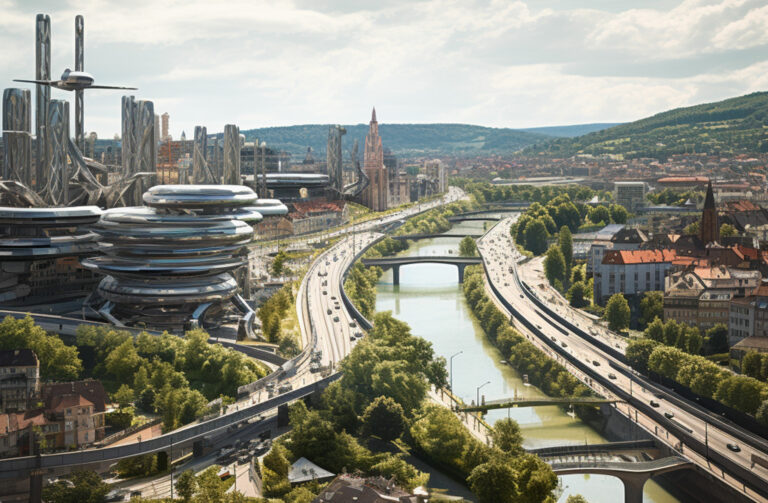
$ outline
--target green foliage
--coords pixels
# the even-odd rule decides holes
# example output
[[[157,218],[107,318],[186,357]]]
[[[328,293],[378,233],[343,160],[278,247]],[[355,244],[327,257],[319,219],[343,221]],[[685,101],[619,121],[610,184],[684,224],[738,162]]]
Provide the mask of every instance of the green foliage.
[[[611,221],[610,212],[606,206],[602,205],[598,205],[589,210],[588,217],[590,221],[596,224],[600,224],[601,223],[606,224]]]
[[[692,235],[697,236],[700,232],[700,222],[701,221],[697,220],[696,221],[690,224],[683,229],[683,234],[686,235]]]
[[[768,359],[768,354],[762,354],[755,351],[749,351],[743,356],[741,363],[741,371],[744,375],[758,379],[763,379],[765,378],[762,373],[763,361]]]
[[[288,255],[283,251],[278,251],[278,252],[273,260],[271,268],[272,268],[272,272],[273,276],[282,276],[284,272],[284,265]]]
[[[134,398],[134,394],[132,389],[128,385],[124,384],[112,395],[112,403],[117,403],[121,409],[122,408],[126,407],[132,403]]]
[[[193,497],[197,487],[197,481],[193,471],[188,469],[186,470],[176,477],[175,486],[176,491],[179,497],[181,497],[184,503],[189,503]]]
[[[602,155],[609,154],[632,158],[650,157],[664,159],[674,154],[693,153],[706,153],[712,155],[729,155],[762,152],[767,149],[764,128],[768,106],[768,93],[754,93],[721,101],[671,110],[637,121],[620,125],[574,138],[556,138],[528,148],[523,152],[540,153],[560,158],[580,154]]]
[[[614,223],[621,224],[625,224],[627,221],[629,215],[627,210],[623,206],[616,204],[612,204],[609,211],[611,219]]]
[[[757,411],[755,416],[758,421],[762,424],[768,426],[768,398],[761,403],[761,404]]]
[[[376,285],[383,272],[381,268],[377,267],[364,267],[361,262],[356,262],[350,269],[344,284],[344,290],[349,298],[355,306],[365,318],[370,319],[375,311],[376,295]]]
[[[212,465],[195,477],[197,489],[195,495],[195,503],[216,503],[223,502],[228,484],[219,477],[218,473],[221,467],[217,465]]]
[[[648,371],[648,361],[655,348],[663,344],[657,340],[641,338],[642,339],[631,339],[627,345],[625,355],[630,366],[636,370],[644,374]]]
[[[281,329],[281,320],[285,318],[289,309],[294,309],[294,303],[293,288],[291,284],[287,284],[263,302],[257,311],[257,315],[262,323],[262,331],[264,338],[269,342],[278,343],[282,342],[284,335]]]
[[[565,280],[569,279],[571,275],[571,270],[573,263],[573,241],[571,231],[567,226],[562,226],[558,236],[558,245],[565,261],[566,271]]]
[[[697,203],[703,202],[704,198],[704,192],[691,190],[681,191],[668,188],[658,192],[651,192],[646,195],[646,197],[652,204],[659,205],[682,206],[690,199],[692,202]]]
[[[523,452],[522,443],[523,438],[517,421],[509,418],[502,418],[495,423],[491,432],[491,437],[494,446],[509,454],[518,455]]]
[[[565,503],[588,503],[588,501],[581,495],[569,495]]]
[[[589,301],[587,297],[586,285],[581,281],[577,281],[573,283],[566,296],[571,306],[577,308],[581,308],[589,305]]]
[[[419,486],[426,486],[430,475],[419,471],[402,459],[402,454],[386,454],[382,459],[371,466],[370,473],[374,475],[379,475],[387,479],[394,478],[395,483],[406,490],[411,491]]]
[[[463,257],[473,257],[477,255],[477,247],[474,239],[470,236],[466,236],[459,242],[459,254]]]
[[[305,487],[300,486],[292,489],[289,493],[284,496],[285,503],[311,503],[315,499],[316,495],[311,491]]]
[[[631,312],[627,301],[623,294],[617,293],[610,297],[606,305],[604,317],[608,322],[610,330],[619,331],[626,329],[629,325]]]
[[[107,494],[110,490],[110,486],[104,482],[99,475],[92,471],[76,471],[67,476],[68,480],[72,482],[73,486],[71,488],[65,481],[59,481],[43,488],[42,497],[44,501],[55,503],[100,503],[104,502]]]
[[[386,237],[370,248],[366,253],[366,257],[380,257],[391,256],[409,248],[408,242],[403,240],[395,240],[390,237]]]
[[[158,472],[157,454],[147,454],[119,460],[116,466],[116,471],[121,478],[150,476]]]
[[[728,336],[728,327],[724,324],[720,323],[707,330],[705,340],[706,354],[710,354],[727,353],[729,349]]]
[[[645,327],[652,322],[655,318],[663,319],[663,292],[659,291],[647,291],[644,294],[640,302],[640,314],[639,321],[641,326]]]
[[[524,247],[535,255],[539,255],[545,251],[549,234],[545,225],[541,220],[537,219],[531,222],[525,227],[525,231],[523,243]]]
[[[400,437],[405,427],[406,422],[402,406],[391,398],[386,396],[379,396],[370,403],[363,413],[363,433],[367,435],[375,435],[386,441],[390,441]]]
[[[553,245],[549,249],[544,260],[544,272],[550,284],[554,284],[557,280],[562,284],[566,277],[567,272],[566,263],[560,248]]]
[[[735,236],[738,234],[737,229],[733,226],[729,224],[725,223],[723,223],[720,227],[719,232],[721,237],[728,237]]]
[[[464,455],[470,445],[477,441],[471,435],[455,415],[447,408],[434,404],[424,404],[416,419],[412,424],[410,431],[413,441],[428,457],[453,470],[466,475],[472,470],[473,466],[467,466],[464,459]]]
[[[698,327],[693,327],[683,323],[679,323],[674,320],[669,320],[663,323],[660,318],[656,317],[645,329],[644,334],[646,338],[659,342],[668,346],[673,346],[690,354],[699,354],[701,350],[704,340],[699,331]]]
[[[548,357],[508,324],[506,318],[486,296],[482,279],[483,271],[481,266],[470,266],[465,269],[465,280],[463,286],[464,295],[470,308],[488,337],[500,351],[509,364],[523,374],[527,374],[530,383],[538,387],[549,396],[588,396],[590,392],[562,366]],[[504,323],[495,327],[490,322],[494,319],[503,319]]]
[[[79,357],[77,349],[66,345],[56,335],[49,335],[40,327],[36,325],[30,315],[18,320],[11,316],[7,316],[0,324],[0,349],[6,350],[19,349],[31,349],[37,356],[40,363],[40,370],[41,378],[45,380],[63,381],[74,380],[78,378],[83,369],[82,362]]]
[[[270,451],[264,457],[262,461],[263,487],[263,492],[266,497],[281,497],[292,489],[287,477],[290,470],[290,463],[288,459],[286,450],[281,443],[277,442],[272,447]]]
[[[512,465],[508,460],[500,456],[493,456],[490,460],[475,467],[472,471],[467,480],[472,491],[478,498],[481,503],[515,503],[519,501],[517,497],[518,491],[517,474]]]
[[[119,409],[121,410],[106,413],[105,417],[105,421],[108,426],[120,429],[124,429],[132,425],[134,417],[134,411],[132,407],[127,407]]]
[[[203,413],[206,402],[222,395],[234,397],[239,386],[252,382],[267,374],[265,369],[240,353],[217,344],[208,344],[208,334],[201,330],[188,331],[184,338],[167,334],[157,337],[143,333],[132,339],[129,333],[105,327],[79,326],[77,332],[77,343],[79,347],[88,349],[94,356],[90,374],[107,382],[123,383],[115,395],[119,403],[128,403],[135,399],[138,408],[150,412],[156,411],[163,417],[165,429],[172,429],[192,421]],[[128,400],[130,391],[132,398]]]

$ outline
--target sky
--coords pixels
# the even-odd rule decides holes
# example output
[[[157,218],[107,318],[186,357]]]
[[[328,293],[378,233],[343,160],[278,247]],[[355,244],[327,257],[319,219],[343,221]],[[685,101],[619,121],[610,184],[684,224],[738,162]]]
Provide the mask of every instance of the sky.
[[[74,16],[85,15],[85,68],[100,84],[136,86],[135,97],[154,101],[156,113],[169,112],[172,136],[191,135],[194,125],[206,125],[209,132],[222,131],[224,124],[237,124],[241,129],[311,123],[365,123],[374,104],[380,123],[460,123],[517,128],[601,122],[627,122],[672,108],[712,101],[768,89],[768,3],[764,0],[627,1],[623,0],[302,0],[286,1],[136,0],[26,1],[0,0],[0,80],[3,88],[26,85],[11,82],[15,78],[34,78],[34,25],[37,12],[51,15],[53,77],[74,66]],[[120,91],[86,91],[85,128],[105,139],[120,131]],[[53,98],[74,100],[72,93],[54,90]]]

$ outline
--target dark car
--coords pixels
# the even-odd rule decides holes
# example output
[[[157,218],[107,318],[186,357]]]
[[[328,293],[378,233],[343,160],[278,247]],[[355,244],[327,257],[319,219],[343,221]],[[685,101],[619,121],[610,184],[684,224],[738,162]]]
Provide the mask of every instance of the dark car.
[[[728,443],[727,446],[728,449],[734,452],[740,452],[741,450],[739,446],[735,444]]]
[[[651,406],[655,408],[659,407],[659,403],[653,400],[651,400],[650,403]]]
[[[671,419],[674,418],[674,413],[670,412],[665,412],[664,415],[667,419]]]

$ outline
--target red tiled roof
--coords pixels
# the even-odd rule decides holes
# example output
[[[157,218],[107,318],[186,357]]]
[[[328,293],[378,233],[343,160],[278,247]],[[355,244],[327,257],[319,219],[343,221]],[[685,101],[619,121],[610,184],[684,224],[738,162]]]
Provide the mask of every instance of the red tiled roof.
[[[613,250],[606,252],[602,261],[603,264],[623,264],[658,263],[671,262],[677,258],[675,250],[663,249],[661,250]]]
[[[680,176],[676,177],[666,177],[658,179],[656,183],[705,183],[709,181],[709,177],[699,176]]]

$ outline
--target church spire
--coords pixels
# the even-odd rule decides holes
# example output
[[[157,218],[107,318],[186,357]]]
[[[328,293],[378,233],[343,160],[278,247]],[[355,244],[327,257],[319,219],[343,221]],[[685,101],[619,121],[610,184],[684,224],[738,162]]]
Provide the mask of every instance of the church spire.
[[[717,212],[713,192],[711,178],[709,181],[700,224],[700,238],[704,245],[714,242],[716,242],[720,240]]]
[[[375,106],[374,106],[372,111],[372,115],[371,122],[377,122]]]

